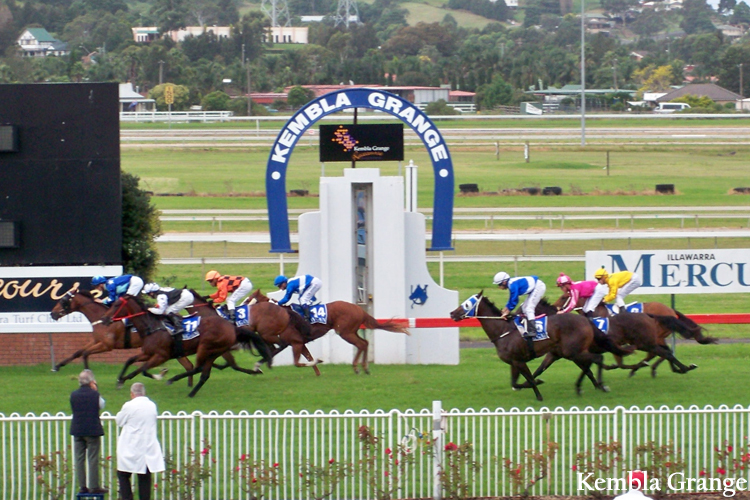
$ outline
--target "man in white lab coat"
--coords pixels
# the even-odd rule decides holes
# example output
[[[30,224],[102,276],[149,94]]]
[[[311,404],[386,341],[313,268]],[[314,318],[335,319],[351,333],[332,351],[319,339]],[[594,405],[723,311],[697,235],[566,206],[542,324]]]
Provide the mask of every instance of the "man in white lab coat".
[[[121,429],[117,444],[117,471],[121,500],[134,500],[130,482],[131,474],[138,473],[138,488],[140,500],[150,500],[153,487],[151,473],[165,471],[165,465],[161,447],[157,438],[157,409],[155,403],[146,397],[145,386],[141,383],[134,383],[131,387],[131,400],[125,403],[116,416],[116,423]]]

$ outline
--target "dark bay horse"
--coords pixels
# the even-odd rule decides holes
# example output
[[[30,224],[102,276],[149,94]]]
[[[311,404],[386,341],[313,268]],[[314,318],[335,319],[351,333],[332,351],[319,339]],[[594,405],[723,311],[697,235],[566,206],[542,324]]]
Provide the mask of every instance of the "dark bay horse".
[[[393,321],[378,321],[358,305],[344,301],[334,301],[326,304],[328,314],[326,323],[315,323],[310,326],[311,331],[306,343],[315,340],[323,336],[332,329],[343,339],[358,349],[351,364],[356,375],[360,372],[358,365],[361,365],[364,372],[369,374],[368,350],[369,342],[358,334],[360,328],[371,329],[379,329],[391,332],[409,334],[408,328]],[[251,300],[256,300],[260,303],[267,303],[270,299],[258,289],[250,296]],[[291,314],[298,315],[288,308]]]
[[[128,317],[133,323],[142,339],[142,353],[138,360],[144,362],[140,367],[119,379],[120,384],[151,368],[162,364],[175,356],[172,348],[173,340],[160,318],[150,313],[140,299],[127,295],[115,301],[102,319],[104,323]],[[196,354],[195,368],[173,377],[166,382],[169,384],[188,376],[201,373],[200,380],[189,394],[192,398],[209,378],[213,363],[219,357],[226,353],[237,343],[245,344],[250,341],[245,338],[239,338],[234,325],[218,316],[201,318],[198,330],[200,336],[182,343],[185,355]],[[257,374],[257,371],[244,369],[235,365],[233,369],[250,374]]]
[[[656,333],[658,345],[663,348],[657,349],[648,347],[644,349],[638,348],[647,352],[646,357],[632,368],[631,376],[641,367],[649,366],[648,362],[655,357],[660,357],[651,367],[652,377],[656,377],[656,371],[658,367],[664,360],[677,361],[661,355],[655,351],[663,352],[664,349],[671,351],[667,343],[667,339],[674,331],[687,339],[692,339],[703,345],[717,343],[719,339],[704,335],[705,329],[682,313],[658,302],[643,302],[644,313],[656,318],[658,324]],[[608,317],[610,313],[604,304],[599,304],[594,311],[594,316],[601,317]],[[562,307],[569,297],[563,295],[555,302],[555,306]],[[580,313],[587,298],[580,298],[575,307]],[[618,366],[625,368],[621,359],[615,356]],[[651,332],[644,330],[645,336],[649,336]],[[650,346],[652,342],[648,340],[644,346]],[[678,368],[677,373],[685,373]],[[671,364],[673,371],[675,371],[675,365]]]
[[[588,376],[595,388],[605,391],[609,391],[592,373],[591,364],[602,364],[602,355],[589,352],[590,347],[600,345],[608,350],[624,354],[625,352],[617,348],[599,335],[595,335],[595,329],[586,317],[575,315],[553,315],[548,318],[548,327],[549,339],[534,342],[534,349],[537,355],[548,355],[533,376],[526,364],[532,357],[526,342],[518,331],[512,319],[505,318],[496,306],[480,292],[466,300],[463,304],[449,314],[455,322],[468,317],[477,317],[490,340],[495,346],[498,356],[511,367],[511,386],[515,389],[532,387],[538,401],[544,400],[537,386],[541,381],[536,381],[536,376],[542,372],[556,359],[563,358],[573,361],[582,371],[575,385],[577,393],[581,393],[581,384],[584,376]],[[524,376],[526,384],[517,384],[519,374]]]
[[[141,337],[137,335],[131,335],[130,328],[126,328],[123,321],[117,321],[105,326],[101,321],[109,308],[94,298],[90,291],[76,289],[69,291],[60,299],[51,312],[51,317],[55,320],[74,312],[81,312],[91,324],[93,329],[93,340],[69,357],[63,360],[54,367],[55,372],[79,357],[83,357],[84,367],[88,369],[88,359],[90,355],[122,349],[140,348],[142,344]],[[182,357],[177,360],[188,371],[193,369],[193,365],[188,358]],[[118,379],[122,377],[126,369],[142,355],[139,353],[128,360],[122,370]],[[192,375],[188,379],[188,386],[192,386]],[[150,373],[144,372],[146,377],[155,378]]]

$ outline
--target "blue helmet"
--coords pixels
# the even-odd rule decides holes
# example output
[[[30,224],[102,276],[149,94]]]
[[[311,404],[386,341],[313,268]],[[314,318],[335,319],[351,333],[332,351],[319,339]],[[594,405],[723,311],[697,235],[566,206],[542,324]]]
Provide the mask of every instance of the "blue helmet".
[[[285,276],[281,275],[280,275],[276,277],[274,281],[274,286],[280,287],[279,286],[282,284],[287,282],[287,278]]]
[[[91,281],[91,285],[93,286],[97,286],[101,284],[106,282],[107,280],[108,279],[103,276],[99,275],[98,276],[94,276]]]

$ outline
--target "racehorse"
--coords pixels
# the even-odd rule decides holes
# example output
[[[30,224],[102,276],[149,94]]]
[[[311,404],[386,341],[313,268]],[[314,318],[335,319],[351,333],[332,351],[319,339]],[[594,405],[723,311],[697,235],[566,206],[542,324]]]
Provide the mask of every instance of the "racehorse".
[[[703,345],[717,343],[719,339],[704,335],[705,329],[682,313],[658,302],[643,302],[643,312],[654,317],[660,317],[657,335],[659,345],[671,352],[665,339],[675,331],[685,338],[694,340]],[[655,357],[660,357],[651,367],[652,377],[656,377],[656,371],[658,367],[667,357],[660,356],[652,349],[647,351],[647,356],[632,369],[631,376],[641,367],[649,366],[649,361]],[[597,317],[610,317],[609,309],[602,303],[595,308],[593,315]],[[563,295],[553,304],[557,307],[562,307],[569,297]],[[587,299],[580,297],[575,307],[582,315],[582,308]],[[615,357],[620,367],[624,367],[621,360]]]
[[[54,367],[52,371],[57,372],[63,367],[79,357],[83,357],[84,368],[89,369],[88,359],[90,355],[122,349],[140,348],[142,344],[140,335],[131,335],[130,328],[126,327],[122,321],[113,322],[109,325],[105,325],[100,321],[109,307],[95,300],[89,290],[71,289],[63,296],[54,307],[50,314],[53,320],[58,320],[62,317],[75,312],[81,312],[91,324],[93,329],[93,340]],[[142,355],[140,353],[128,359],[118,378],[122,377],[126,369]],[[193,370],[193,365],[188,358],[182,357],[177,360],[187,370]],[[160,379],[159,374],[156,377],[147,372],[143,372],[146,377]],[[188,379],[188,386],[192,387],[193,380],[191,375]]]
[[[305,345],[306,337],[305,332],[309,332],[309,328],[301,317],[290,310],[269,302],[256,303],[251,306],[249,325],[240,329],[255,332],[270,346],[278,344],[284,347],[271,350],[270,356],[256,363],[255,368],[259,370],[264,361],[270,368],[272,357],[289,345],[293,348],[293,362],[296,367],[312,367],[317,377],[321,374],[317,366],[322,360],[315,360]],[[214,315],[219,318],[218,314],[208,301],[192,289],[194,297],[193,307],[203,315]],[[307,364],[300,361],[302,355],[308,360]],[[246,301],[252,302],[249,297]]]
[[[586,317],[574,315],[550,315],[547,320],[549,339],[534,342],[535,355],[548,355],[533,376],[526,363],[534,357],[526,341],[520,334],[511,318],[506,318],[492,302],[480,292],[466,300],[463,304],[450,313],[450,317],[456,322],[468,317],[477,317],[490,340],[495,346],[498,356],[511,367],[511,386],[515,389],[531,387],[539,401],[544,400],[537,387],[541,382],[535,378],[557,359],[565,358],[574,362],[582,371],[575,385],[577,393],[581,394],[581,384],[584,376],[588,377],[597,389],[607,392],[608,388],[595,378],[591,370],[591,364],[602,365],[603,356],[589,351],[591,347],[598,345],[608,351],[623,354],[627,352],[614,346],[601,332],[596,333],[595,329]],[[520,373],[526,380],[525,384],[516,383]]]
[[[632,345],[635,349],[647,352],[650,359],[657,356],[670,362],[672,371],[683,374],[696,368],[695,364],[687,366],[680,362],[663,342],[662,330],[675,330],[689,334],[688,327],[672,316],[661,316],[650,314],[622,312],[614,316],[608,317],[607,337],[617,346]],[[614,354],[616,365],[601,365],[607,370],[619,368],[631,370],[630,376],[634,375],[637,370],[649,364],[644,360],[632,365],[624,364],[622,356]],[[536,310],[537,314],[556,314],[557,306],[550,306],[543,298]],[[600,313],[605,314],[601,309]]]
[[[142,339],[142,355],[137,359],[144,362],[140,367],[128,374],[119,378],[118,383],[121,384],[150,368],[157,366],[176,356],[172,348],[173,340],[160,318],[149,311],[139,298],[125,295],[114,302],[102,319],[105,324],[120,319],[130,318]],[[194,389],[188,395],[193,398],[209,378],[213,363],[218,357],[226,353],[238,342],[244,345],[250,342],[248,338],[238,336],[238,332],[231,323],[217,316],[201,318],[197,330],[199,335],[195,338],[181,342],[185,355],[196,354],[196,363],[193,369],[177,375],[167,381],[168,385],[180,379],[200,372],[201,376]],[[234,364],[233,369],[250,374],[257,374],[257,371],[244,369]]]
[[[360,328],[371,329],[379,329],[391,332],[409,334],[407,328],[393,321],[379,321],[367,313],[358,305],[344,301],[335,301],[326,304],[327,312],[327,323],[313,323],[310,327],[311,331],[306,343],[315,340],[323,336],[332,329],[343,339],[358,349],[351,364],[355,374],[359,374],[359,364],[365,373],[369,374],[368,350],[369,342],[358,334]],[[259,303],[267,303],[270,299],[258,289],[251,294],[250,300],[256,299]],[[289,308],[290,314],[298,315]]]

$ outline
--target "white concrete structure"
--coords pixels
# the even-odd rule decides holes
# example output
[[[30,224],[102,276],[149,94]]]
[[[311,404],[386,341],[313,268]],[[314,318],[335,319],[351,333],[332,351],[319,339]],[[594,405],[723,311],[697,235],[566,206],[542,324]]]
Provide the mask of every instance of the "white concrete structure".
[[[322,278],[323,287],[318,297],[324,303],[340,300],[361,304],[372,316],[379,319],[413,317],[446,317],[458,304],[458,292],[441,288],[429,275],[426,264],[424,215],[416,211],[416,200],[409,200],[410,211],[405,211],[404,178],[395,176],[381,177],[379,169],[371,168],[344,169],[344,177],[321,177],[320,182],[320,211],[304,213],[299,217],[299,264],[296,275],[309,274]],[[370,361],[382,364],[459,364],[459,343],[458,328],[411,329],[411,336],[377,330],[366,334],[370,344]],[[316,358],[335,363],[351,363],[356,350],[332,332],[325,337],[310,344],[309,349]],[[411,301],[410,295],[424,289],[427,297]],[[291,353],[284,353],[286,357],[279,360],[283,365],[291,361]],[[271,295],[280,298],[283,293],[277,292]],[[412,182],[416,182],[414,166]]]
[[[267,42],[271,41],[274,43],[289,43],[308,44],[308,27],[277,26],[268,28],[263,40]]]

